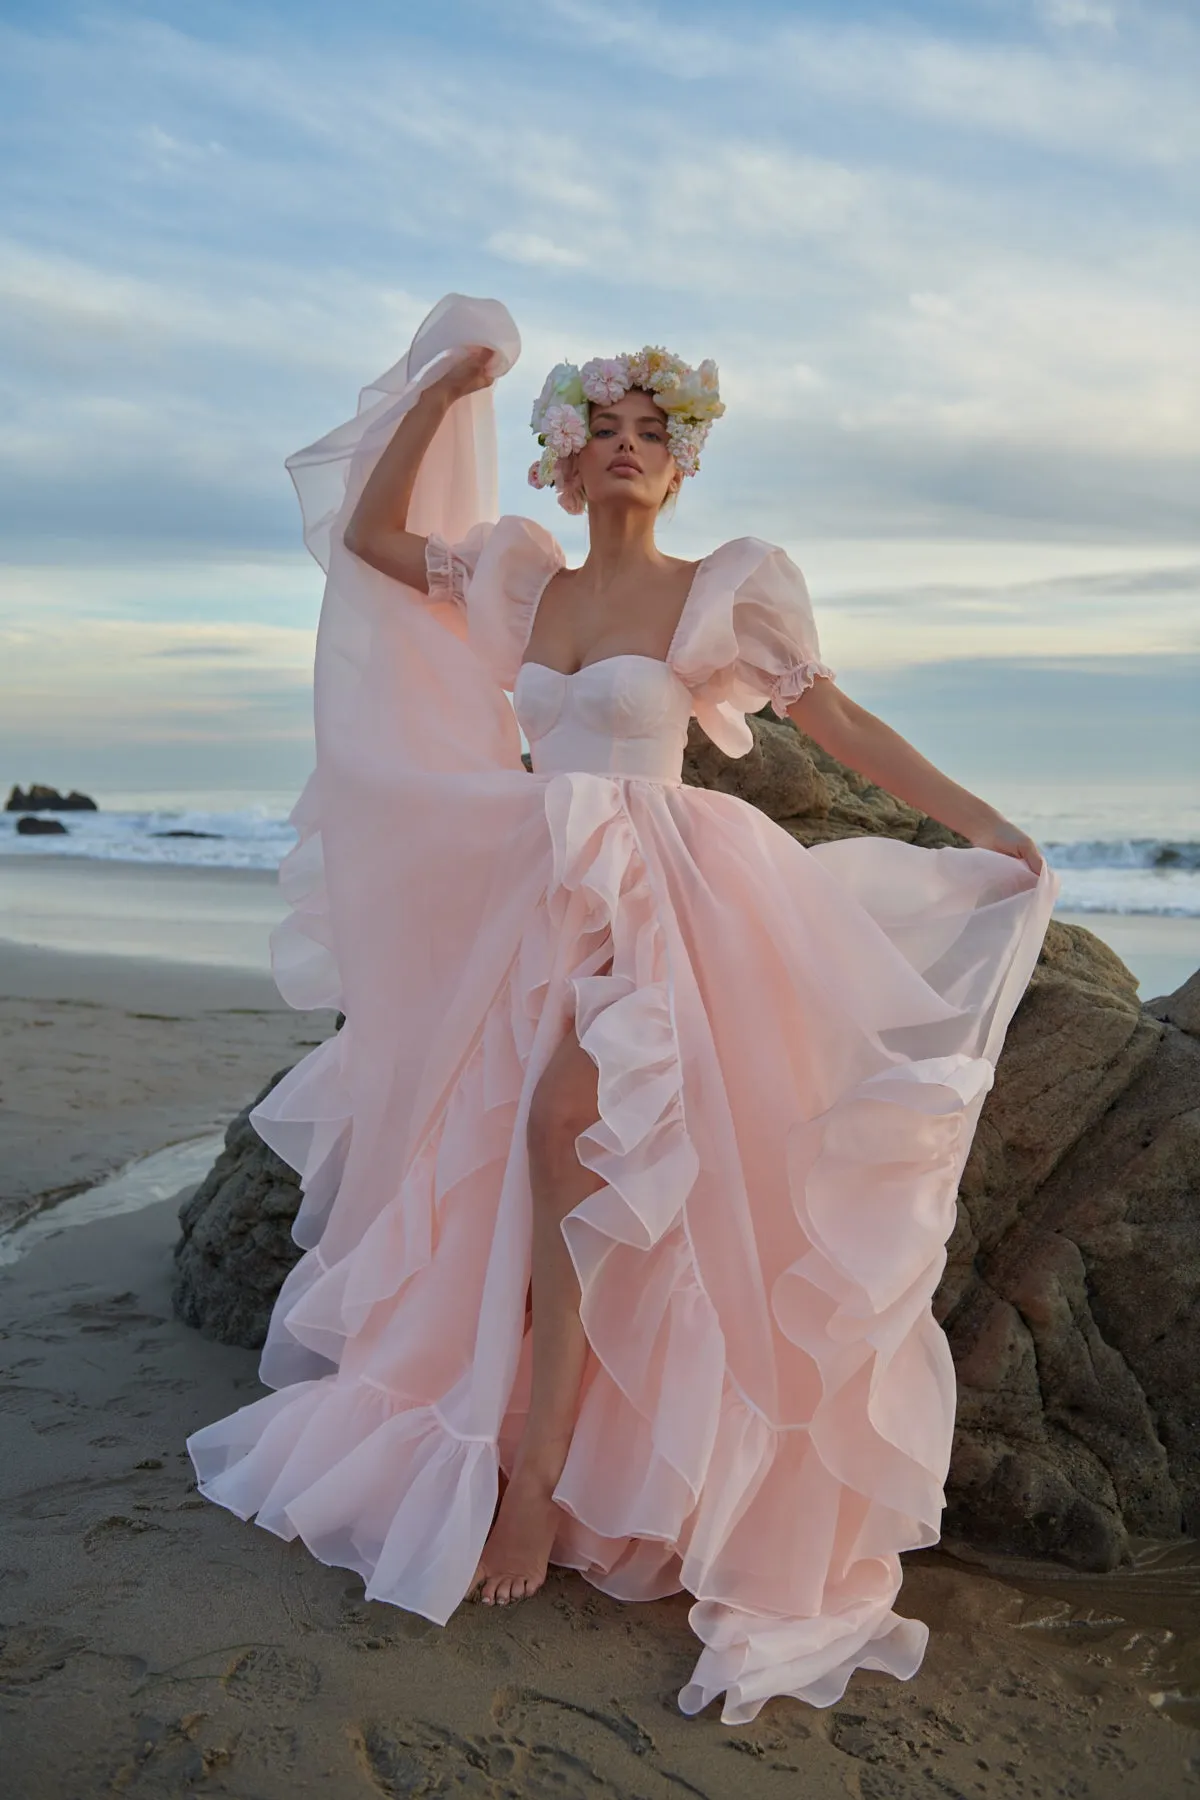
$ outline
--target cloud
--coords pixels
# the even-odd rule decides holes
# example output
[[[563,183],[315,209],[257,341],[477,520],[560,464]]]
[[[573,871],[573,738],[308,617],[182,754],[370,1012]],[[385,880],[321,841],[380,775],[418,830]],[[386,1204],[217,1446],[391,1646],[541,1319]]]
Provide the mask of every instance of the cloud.
[[[1007,791],[1027,782],[1023,803],[1041,809],[1070,795],[1070,784],[1104,786],[1110,793],[1114,832],[1120,832],[1119,809],[1127,806],[1129,818],[1145,818],[1152,803],[1150,783],[1188,784],[1194,761],[1194,722],[1200,703],[1200,657],[1125,656],[980,658],[969,656],[858,676],[855,698],[883,717],[942,768],[966,784],[982,784],[993,804],[1005,806]]]
[[[1148,565],[1163,548],[1195,541],[1200,375],[1191,306],[1200,260],[1177,175],[1196,143],[1195,109],[1185,102],[1197,41],[1182,14],[1068,6],[971,26],[745,12],[735,30],[713,7],[603,8],[589,0],[557,0],[549,7],[449,4],[425,32],[352,25],[328,39],[281,11],[185,30],[121,10],[0,33],[8,109],[26,150],[0,226],[0,371],[8,427],[0,442],[0,524],[11,560],[50,567],[163,566],[162,605],[195,604],[186,569],[293,552],[304,567],[283,457],[352,413],[358,386],[396,359],[427,307],[447,288],[502,294],[519,321],[526,353],[497,392],[508,508],[535,508],[578,551],[582,530],[526,489],[529,405],[549,364],[655,340],[720,361],[728,406],[672,529],[700,549],[750,528],[798,547],[873,544],[897,560],[949,541],[1012,557],[1024,542],[1076,557],[1123,545]],[[566,85],[561,117],[544,103]]]
[[[583,250],[565,248],[535,233],[493,232],[487,241],[487,249],[506,260],[535,267],[581,268],[587,265],[588,258]]]
[[[1042,19],[1051,27],[1069,30],[1080,28],[1111,32],[1117,27],[1117,7],[1102,0],[1039,0],[1037,10]]]
[[[810,21],[791,14],[783,24],[743,12],[734,31],[727,12],[707,14],[671,5],[629,7],[602,0],[538,0],[539,14],[547,6],[566,43],[584,42],[623,60],[627,67],[644,67],[655,46],[670,41],[674,78],[685,83],[718,82],[723,96],[752,85],[761,114],[776,105],[833,102],[882,113],[885,118],[949,126],[972,139],[984,134],[1071,153],[1085,151],[1107,162],[1180,166],[1192,160],[1200,143],[1200,127],[1190,100],[1198,38],[1194,18],[1168,7],[1137,9],[1136,30],[1118,58],[1111,54],[1118,12],[1099,0],[1041,0],[1036,9],[1040,22],[1067,36],[1068,42],[1022,40],[1010,29],[989,40],[983,33],[934,31],[917,16],[886,22],[857,20],[849,10]],[[1079,48],[1080,27],[1092,42]]]

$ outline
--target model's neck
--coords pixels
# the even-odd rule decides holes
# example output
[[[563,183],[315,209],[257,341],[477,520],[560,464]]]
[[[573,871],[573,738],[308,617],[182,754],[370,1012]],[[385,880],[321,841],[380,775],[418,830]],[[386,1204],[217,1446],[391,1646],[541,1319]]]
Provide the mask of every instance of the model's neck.
[[[589,515],[589,548],[583,567],[589,570],[599,583],[604,583],[630,569],[666,561],[654,538],[655,516],[640,509],[622,508],[611,512],[600,512]]]

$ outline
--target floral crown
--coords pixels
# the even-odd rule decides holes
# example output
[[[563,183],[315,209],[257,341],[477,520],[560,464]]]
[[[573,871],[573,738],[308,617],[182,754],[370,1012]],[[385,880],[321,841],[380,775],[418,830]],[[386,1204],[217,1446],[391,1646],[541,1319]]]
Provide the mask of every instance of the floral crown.
[[[709,358],[695,369],[661,347],[647,346],[635,354],[608,359],[594,358],[581,367],[561,362],[549,374],[531,415],[531,427],[543,449],[540,460],[529,467],[528,480],[534,488],[556,487],[560,506],[576,515],[585,509],[580,482],[568,476],[562,464],[589,440],[588,402],[611,404],[633,389],[650,392],[667,414],[668,449],[684,476],[694,475],[713,420],[723,415],[725,407],[719,396],[717,365]]]

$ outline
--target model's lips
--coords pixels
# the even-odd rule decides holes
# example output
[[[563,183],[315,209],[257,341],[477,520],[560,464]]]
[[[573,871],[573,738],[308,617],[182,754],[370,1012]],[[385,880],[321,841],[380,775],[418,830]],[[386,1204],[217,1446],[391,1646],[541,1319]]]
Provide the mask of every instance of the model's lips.
[[[609,465],[609,472],[615,472],[622,469],[638,473],[642,472],[640,465],[628,459],[617,459]]]

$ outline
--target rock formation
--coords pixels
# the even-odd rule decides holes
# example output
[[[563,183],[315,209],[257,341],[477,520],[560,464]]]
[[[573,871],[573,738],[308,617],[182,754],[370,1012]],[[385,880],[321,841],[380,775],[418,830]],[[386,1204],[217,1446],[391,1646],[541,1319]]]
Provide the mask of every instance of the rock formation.
[[[1200,1534],[1200,973],[1172,995],[1139,1005],[1134,976],[1093,933],[1053,921],[1033,977],[1013,1019],[961,1183],[959,1215],[934,1309],[948,1334],[958,1372],[959,1407],[944,1532],[982,1547],[1054,1556],[1091,1571],[1113,1568],[1128,1555],[1130,1536]],[[280,1282],[300,1254],[289,1233],[299,1196],[294,1176],[258,1138],[248,1123],[249,1104],[230,1126],[219,1162],[182,1208],[175,1300],[181,1318],[225,1342],[258,1347]],[[712,748],[693,721],[684,779],[733,793],[760,807],[804,843],[875,831],[931,847],[965,841],[835,762],[793,726],[767,713],[754,718],[756,749],[734,762]]]
[[[64,797],[56,788],[41,784],[32,784],[27,792],[16,785],[11,788],[5,807],[5,811],[26,813],[48,811],[87,810],[100,810],[93,798],[74,790]]]

